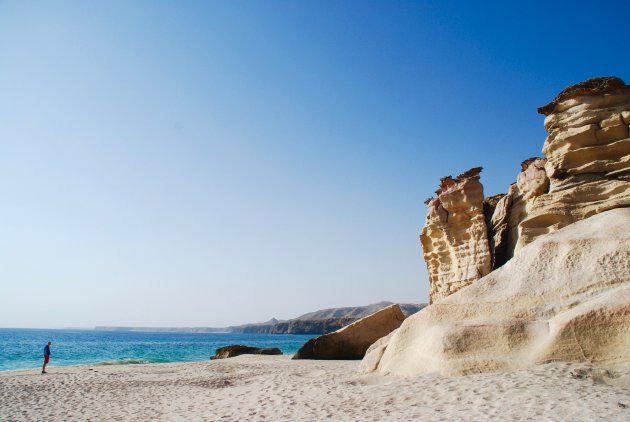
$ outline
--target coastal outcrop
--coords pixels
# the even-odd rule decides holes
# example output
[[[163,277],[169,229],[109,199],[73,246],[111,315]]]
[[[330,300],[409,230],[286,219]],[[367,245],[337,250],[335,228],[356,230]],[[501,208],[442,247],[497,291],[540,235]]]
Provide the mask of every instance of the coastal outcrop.
[[[552,102],[537,111],[545,115],[545,127],[549,134],[541,150],[547,159],[544,168],[549,181],[549,191],[536,197],[524,219],[519,223],[519,237],[515,245],[515,251],[544,234],[610,209],[630,206],[630,88],[620,78],[607,77],[592,79],[569,87],[563,91]]]
[[[436,198],[428,200],[428,214],[420,238],[429,275],[430,291],[430,303],[447,296],[470,284],[503,265],[519,250],[539,237],[581,220],[610,209],[630,206],[630,89],[620,78],[608,77],[588,80],[565,89],[550,103],[537,110],[546,116],[544,125],[549,135],[543,145],[543,158],[535,157],[524,161],[516,181],[505,194],[483,199],[483,187],[479,180],[479,168],[475,168],[455,178],[442,178]],[[481,209],[486,218],[480,218]]]
[[[564,361],[613,363],[630,361],[630,238],[630,208],[620,208],[603,212],[536,239],[518,251],[505,265],[467,287],[431,305],[408,319],[391,336],[373,345],[361,364],[363,371],[376,370],[384,374],[409,375],[436,372],[446,375],[453,375],[521,368],[537,363],[559,360]]]
[[[359,359],[363,358],[368,348],[379,339],[387,335],[400,326],[405,319],[405,317],[398,304],[393,304],[334,332],[317,337],[307,341],[298,351],[292,359]]]
[[[245,354],[268,355],[282,355],[282,351],[278,348],[263,348],[253,347],[241,345],[230,345],[216,349],[215,354],[211,359],[222,359],[234,357]]]
[[[111,327],[103,326],[95,327],[95,330],[104,331],[188,332],[203,333],[207,332],[220,333],[273,334],[325,334],[335,331],[377,311],[393,304],[392,302],[384,301],[362,306],[331,308],[314,311],[289,320],[280,320],[273,318],[266,322],[245,324],[237,326],[223,327],[219,328],[215,327]],[[419,304],[399,304],[403,314],[407,317],[417,312],[427,305],[423,303]]]
[[[479,181],[479,174],[483,168],[476,167],[454,178],[448,176],[441,179],[439,188],[436,192],[437,196],[427,200],[428,211],[424,228],[420,237],[429,276],[430,290],[430,303],[440,298],[445,297],[468,285],[491,271],[491,258],[489,246],[487,225],[485,220],[483,187]]]
[[[609,363],[630,362],[630,89],[619,77],[595,78],[567,88],[539,111],[546,116],[544,124],[549,135],[543,145],[543,157],[530,158],[522,163],[520,173],[505,195],[483,198],[477,168],[455,178],[442,179],[436,198],[428,200],[429,209],[421,240],[429,274],[431,306],[408,319],[394,332],[371,346],[360,366],[361,371],[406,375],[436,372],[448,375],[518,368],[552,360]],[[466,216],[466,221],[452,221],[452,210]],[[485,219],[479,219],[480,203]]]

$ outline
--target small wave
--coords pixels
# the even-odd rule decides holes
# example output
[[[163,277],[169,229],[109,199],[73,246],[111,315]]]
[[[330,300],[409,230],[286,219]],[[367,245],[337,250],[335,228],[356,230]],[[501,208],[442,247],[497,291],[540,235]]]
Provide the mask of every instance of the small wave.
[[[97,365],[118,365],[139,364],[162,363],[168,362],[167,360],[163,359],[123,359],[119,360],[105,361],[97,363]]]

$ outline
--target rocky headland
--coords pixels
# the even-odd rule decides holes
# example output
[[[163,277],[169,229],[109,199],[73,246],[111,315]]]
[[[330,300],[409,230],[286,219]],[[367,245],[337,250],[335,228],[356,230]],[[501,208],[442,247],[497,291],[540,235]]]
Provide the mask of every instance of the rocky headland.
[[[537,110],[545,116],[544,124],[548,134],[542,149],[543,156],[525,160],[517,177],[506,193],[485,198],[480,178],[481,166],[457,176],[442,177],[436,197],[427,200],[428,212],[420,238],[429,276],[431,306],[404,321],[400,328],[371,348],[362,362],[362,371],[407,375],[428,373],[461,374],[527,367],[537,363],[559,360],[563,361],[617,363],[630,361],[630,87],[617,77],[593,78],[566,88],[550,103]]]
[[[336,331],[380,310],[393,305],[392,302],[385,301],[363,306],[334,308],[330,308],[311,312],[290,320],[281,321],[273,319],[269,322],[256,324],[248,324],[240,326],[229,327],[230,332],[245,333],[286,334],[324,334]],[[425,304],[399,304],[400,309],[405,316],[413,315],[427,305]]]
[[[545,158],[533,157],[522,162],[521,171],[507,193],[485,198],[480,180],[481,167],[476,167],[454,178],[450,176],[442,177],[436,197],[427,200],[428,212],[420,238],[429,276],[430,288],[430,302],[447,296],[468,285],[500,267],[520,249],[543,235],[607,210],[626,206],[630,203],[628,188],[630,177],[630,88],[618,77],[593,78],[569,87],[563,91],[550,103],[537,110],[545,116],[544,125],[549,134],[541,150]]]
[[[267,334],[326,334],[340,329],[364,317],[393,304],[392,302],[383,301],[364,306],[331,308],[311,312],[289,320],[279,320],[275,318],[265,322],[225,327],[124,327],[104,326],[94,327],[100,331],[127,331],[150,332],[182,332],[205,333],[244,333]],[[401,310],[405,316],[411,315],[422,309],[427,304],[399,304]]]

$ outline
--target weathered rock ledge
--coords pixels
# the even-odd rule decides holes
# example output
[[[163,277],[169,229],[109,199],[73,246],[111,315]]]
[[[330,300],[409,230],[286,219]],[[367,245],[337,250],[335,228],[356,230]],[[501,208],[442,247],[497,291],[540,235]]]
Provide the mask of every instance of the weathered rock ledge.
[[[430,302],[449,295],[492,271],[484,209],[484,200],[483,187],[479,181],[479,174],[483,168],[476,167],[454,178],[448,176],[441,179],[436,198],[431,198],[427,201],[428,211],[425,224],[420,237],[429,274],[430,288]]]
[[[543,158],[532,158],[523,162],[516,181],[506,194],[484,199],[478,167],[455,178],[443,178],[436,196],[428,201],[429,209],[421,240],[429,275],[431,305],[404,321],[399,329],[373,343],[359,367],[365,372],[377,371],[386,374],[411,375],[435,372],[452,375],[520,368],[552,360],[627,364],[630,360],[630,90],[620,78],[608,77],[592,79],[565,89],[550,103],[538,110],[546,116],[544,124],[549,135],[542,148]]]
[[[412,375],[436,372],[446,375],[454,375],[522,368],[539,363],[551,361],[596,362],[611,364],[630,363],[630,240],[630,207],[604,212],[539,238],[521,249],[502,267],[454,294],[440,300],[404,321],[400,328],[371,347],[360,365],[363,372],[377,371],[384,374]]]
[[[553,101],[538,110],[545,115],[545,127],[549,134],[542,148],[543,158],[534,157],[524,161],[515,183],[510,186],[507,194],[484,199],[482,185],[479,179],[480,167],[474,168],[455,178],[449,176],[441,179],[437,197],[427,200],[428,211],[424,228],[420,237],[429,276],[431,303],[445,297],[470,284],[503,265],[519,250],[539,237],[591,216],[611,209],[630,206],[630,88],[619,78],[607,77],[591,79],[563,90]]]

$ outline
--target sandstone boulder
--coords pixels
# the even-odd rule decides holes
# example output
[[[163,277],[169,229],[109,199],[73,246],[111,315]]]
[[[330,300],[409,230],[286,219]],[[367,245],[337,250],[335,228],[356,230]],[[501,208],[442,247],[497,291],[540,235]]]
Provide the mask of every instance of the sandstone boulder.
[[[376,370],[381,359],[392,337],[397,331],[396,329],[386,336],[382,337],[370,346],[367,350],[364,357],[361,362],[359,366],[359,373],[367,373],[372,372]]]
[[[388,341],[384,340],[366,355],[361,366],[365,371],[375,370],[383,374],[412,375],[433,372],[450,375],[521,368],[537,363],[557,360],[566,361],[615,363],[630,361],[630,208],[621,208],[603,212],[536,239],[518,251],[505,265],[470,285],[428,307],[407,319]]]
[[[241,345],[231,345],[216,349],[215,355],[210,359],[220,359],[229,358],[245,354],[272,355],[282,355],[282,351],[278,348],[263,348],[253,347]]]
[[[302,346],[292,359],[362,359],[367,349],[379,339],[387,335],[401,325],[405,317],[398,305],[394,304],[378,311],[334,332],[311,339]]]

